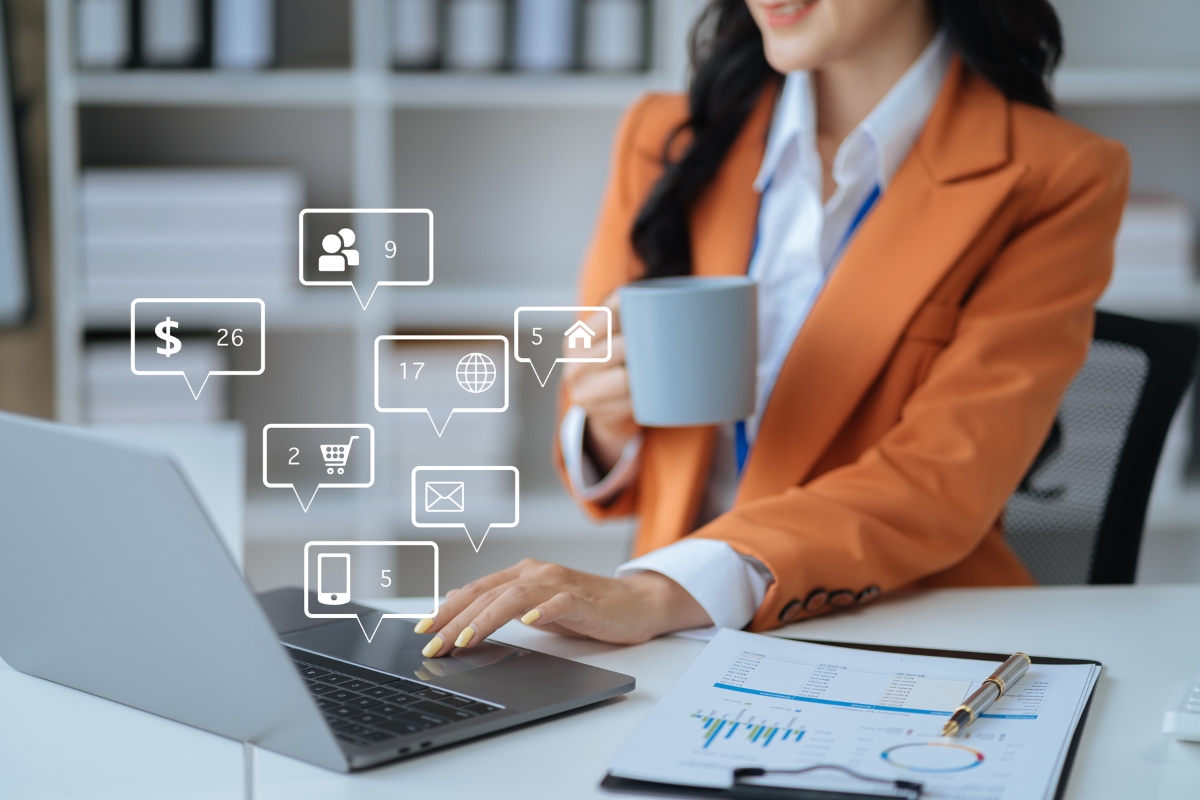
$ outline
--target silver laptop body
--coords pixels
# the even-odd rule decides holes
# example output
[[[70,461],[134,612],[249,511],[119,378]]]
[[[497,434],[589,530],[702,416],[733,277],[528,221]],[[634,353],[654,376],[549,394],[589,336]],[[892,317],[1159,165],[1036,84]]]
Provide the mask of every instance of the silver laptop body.
[[[166,455],[121,445],[86,431],[0,412],[0,654],[16,670],[341,772],[416,754],[626,693],[635,687],[631,677],[500,643],[486,643],[467,658],[446,661],[445,676],[430,675],[419,652],[428,636],[418,636],[400,620],[387,620],[368,646],[355,620],[316,621],[303,616],[301,589],[281,590],[256,600],[182,474]],[[341,689],[320,682],[350,681],[357,691],[386,698],[367,711],[386,709],[406,698],[423,710],[405,709],[405,718],[432,720],[428,726],[369,728],[331,715]],[[488,710],[468,718],[453,706]],[[331,694],[317,700],[309,688]],[[369,694],[355,694],[364,706]]]

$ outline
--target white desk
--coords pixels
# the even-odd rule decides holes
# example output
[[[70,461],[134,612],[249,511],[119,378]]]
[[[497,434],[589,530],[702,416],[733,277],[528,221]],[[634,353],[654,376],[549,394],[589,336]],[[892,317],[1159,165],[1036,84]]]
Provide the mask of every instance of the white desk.
[[[1200,662],[1196,617],[1200,607],[1200,585],[1164,586],[951,590],[889,598],[870,607],[792,626],[782,632],[807,638],[1002,652],[1025,650],[1034,654],[1098,659],[1105,664],[1068,786],[1067,798],[1200,798],[1200,745],[1175,742],[1160,734],[1163,712],[1177,705]],[[356,775],[340,775],[264,751],[257,751],[256,800],[332,800],[336,798],[542,798],[615,797],[597,789],[611,755],[704,645],[672,636],[628,649],[560,638],[511,624],[496,638],[637,676],[637,691],[619,701]],[[14,672],[0,662],[0,798],[242,798],[242,752],[239,744]]]

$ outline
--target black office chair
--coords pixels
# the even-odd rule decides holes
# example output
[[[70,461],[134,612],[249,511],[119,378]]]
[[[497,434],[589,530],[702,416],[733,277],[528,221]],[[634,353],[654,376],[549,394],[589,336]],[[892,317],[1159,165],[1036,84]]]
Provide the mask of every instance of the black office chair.
[[[1191,326],[1154,322],[1097,311],[1094,340],[1084,366],[1068,388],[1048,439],[1004,511],[1005,539],[1040,584],[1131,584],[1134,580],[1148,501],[1169,424],[1195,374],[1200,334]]]

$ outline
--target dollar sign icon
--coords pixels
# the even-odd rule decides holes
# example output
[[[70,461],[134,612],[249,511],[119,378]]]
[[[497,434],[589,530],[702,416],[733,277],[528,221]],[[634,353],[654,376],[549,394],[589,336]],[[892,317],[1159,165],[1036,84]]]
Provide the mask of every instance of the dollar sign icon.
[[[157,336],[165,341],[165,347],[158,347],[157,352],[168,357],[180,351],[182,346],[180,339],[171,334],[171,329],[179,326],[178,322],[173,320],[168,316],[165,320],[159,323],[155,327],[155,332]]]

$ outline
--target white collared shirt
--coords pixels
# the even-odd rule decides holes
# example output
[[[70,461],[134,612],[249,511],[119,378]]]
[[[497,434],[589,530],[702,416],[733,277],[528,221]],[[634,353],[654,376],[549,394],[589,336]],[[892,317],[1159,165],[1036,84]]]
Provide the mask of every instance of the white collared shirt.
[[[873,191],[885,192],[923,128],[942,85],[952,52],[944,31],[939,31],[915,62],[838,148],[831,171],[836,188],[829,200],[823,203],[823,169],[816,143],[816,112],[810,73],[797,71],[787,76],[775,111],[762,164],[754,185],[762,195],[756,244],[747,273],[759,283],[759,353],[756,412],[746,423],[747,437],[753,443],[762,413],[793,342],[855,229],[853,225]],[[730,545],[714,540],[686,539],[619,566],[617,576],[645,570],[660,572],[680,584],[701,604],[718,627],[742,628],[752,619],[774,578],[758,560],[737,553]],[[564,417],[560,430],[561,446],[573,492],[579,499],[602,499],[624,488],[636,476],[640,439],[632,441],[617,464],[600,483],[582,448],[585,416],[581,408],[572,407]],[[699,525],[730,509],[737,471],[731,469],[732,437],[727,430],[721,432]]]

